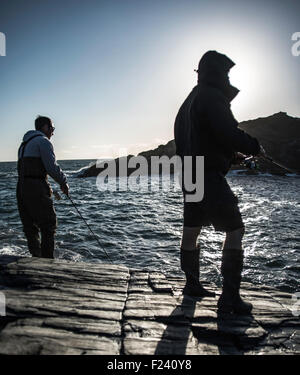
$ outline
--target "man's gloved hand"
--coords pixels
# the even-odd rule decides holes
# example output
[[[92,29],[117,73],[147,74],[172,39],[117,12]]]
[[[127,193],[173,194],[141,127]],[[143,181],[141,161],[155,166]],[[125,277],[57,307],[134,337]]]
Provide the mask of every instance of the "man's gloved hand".
[[[242,153],[238,152],[235,152],[234,157],[232,161],[232,164],[237,164],[237,165],[243,162],[247,156]]]
[[[68,196],[69,194],[69,185],[67,183],[63,183],[65,184],[60,185],[60,188],[63,193]]]

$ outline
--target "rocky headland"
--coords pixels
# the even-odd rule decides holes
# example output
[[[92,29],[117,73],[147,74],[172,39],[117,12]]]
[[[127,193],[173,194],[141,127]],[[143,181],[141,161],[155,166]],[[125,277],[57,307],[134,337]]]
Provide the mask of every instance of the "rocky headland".
[[[300,173],[300,118],[291,117],[282,111],[271,116],[256,119],[242,122],[238,126],[249,134],[257,138],[272,159],[290,170],[291,173]],[[118,174],[120,159],[127,163],[131,160],[134,165],[140,155],[144,157],[148,160],[148,169],[145,173],[151,175],[151,157],[155,156],[160,157],[165,155],[170,158],[176,154],[176,149],[174,140],[170,140],[167,144],[158,146],[156,149],[141,152],[137,156],[131,155],[97,164],[96,163],[82,170],[77,177],[89,177],[96,176],[101,172],[106,170],[110,162],[116,165],[116,176],[129,175],[138,169],[139,165],[132,167],[128,167],[123,174]],[[232,166],[232,169],[242,170],[242,173],[251,174],[264,173],[268,173],[276,175],[286,175],[289,171],[276,165],[269,161],[258,156],[256,159],[259,170],[249,170],[243,166]],[[171,169],[171,173],[175,170]]]

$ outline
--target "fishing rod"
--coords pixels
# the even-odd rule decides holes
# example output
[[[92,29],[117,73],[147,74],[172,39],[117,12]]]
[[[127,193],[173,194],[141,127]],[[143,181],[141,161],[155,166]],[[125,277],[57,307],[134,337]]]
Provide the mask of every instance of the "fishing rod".
[[[96,236],[95,234],[85,219],[80,212],[78,208],[70,196],[70,195],[65,194],[69,199],[73,206],[76,210],[81,218],[84,222],[94,237],[97,241],[101,249],[103,250],[110,262],[111,263],[113,263],[103,246],[101,244],[99,240]],[[57,200],[59,200],[61,199],[60,195],[57,191],[53,191],[54,195]]]
[[[288,168],[277,162],[276,162],[270,157],[266,155],[267,156],[261,156],[264,158],[269,161],[275,165],[276,165],[284,169],[289,172],[293,173],[297,173],[300,172],[293,169]]]
[[[266,155],[258,155],[261,157],[275,165],[291,173],[296,173],[298,174],[300,172],[293,169],[288,168],[277,162],[276,162],[270,157]],[[245,163],[247,167],[251,169],[257,169],[257,167],[254,156],[251,156],[244,159],[244,165]],[[254,164],[254,166],[251,165],[252,161]],[[251,164],[248,166],[247,162]]]

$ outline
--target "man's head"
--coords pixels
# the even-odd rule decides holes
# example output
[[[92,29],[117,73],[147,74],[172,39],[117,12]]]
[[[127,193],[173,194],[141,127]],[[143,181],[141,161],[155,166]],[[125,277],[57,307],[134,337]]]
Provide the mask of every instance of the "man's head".
[[[46,135],[49,140],[53,134],[55,128],[54,127],[52,122],[50,118],[43,116],[38,116],[35,121],[35,129],[42,132]]]
[[[230,84],[229,76],[229,71],[235,64],[232,60],[225,55],[220,53],[216,51],[207,51],[202,57],[199,62],[198,66],[198,70],[195,71],[198,73],[198,83],[204,82],[205,83],[221,89],[226,96],[230,101],[238,94],[239,90]]]
[[[220,53],[216,51],[211,51],[206,52],[199,61],[197,73],[201,76],[202,75],[208,74],[223,75],[228,75],[228,74],[230,70],[235,64],[232,60],[225,55]]]

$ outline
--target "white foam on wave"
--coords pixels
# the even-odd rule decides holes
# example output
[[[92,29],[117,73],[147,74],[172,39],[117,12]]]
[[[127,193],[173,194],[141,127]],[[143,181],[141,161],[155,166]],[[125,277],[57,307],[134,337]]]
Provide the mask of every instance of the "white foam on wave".
[[[67,175],[68,176],[76,177],[80,177],[84,174],[84,170],[85,171],[94,165],[95,165],[95,161],[91,161],[89,164],[84,166],[79,169],[73,170],[72,169],[68,170],[64,169],[64,171]]]
[[[81,254],[77,253],[74,251],[70,249],[64,249],[58,248],[56,247],[54,251],[54,257],[57,259],[63,259],[68,260],[74,262],[79,262],[84,261],[84,256]]]
[[[75,177],[79,177],[83,176],[85,171],[90,168],[90,166],[86,166],[81,168],[78,170],[72,171],[68,171],[65,173],[69,176]]]
[[[15,255],[22,256],[26,255],[26,250],[18,246],[14,245],[5,245],[1,248],[0,249],[0,255]]]

